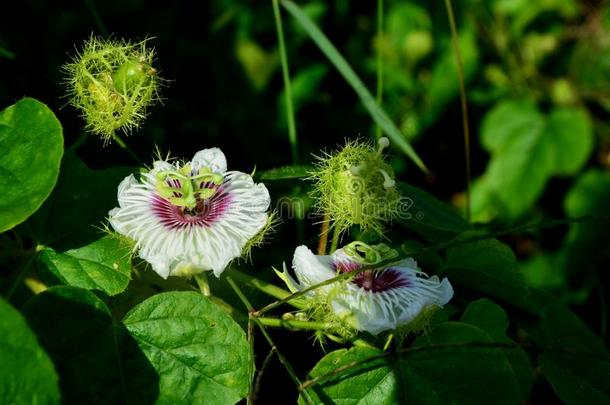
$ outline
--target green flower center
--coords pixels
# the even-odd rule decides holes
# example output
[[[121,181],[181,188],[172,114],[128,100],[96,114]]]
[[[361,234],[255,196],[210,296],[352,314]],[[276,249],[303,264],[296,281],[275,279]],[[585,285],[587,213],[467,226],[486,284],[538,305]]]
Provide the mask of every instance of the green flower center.
[[[184,212],[196,213],[204,206],[203,202],[216,194],[217,189],[222,183],[224,178],[223,175],[213,172],[210,167],[202,167],[197,170],[193,170],[190,164],[186,164],[178,169],[174,170],[161,171],[156,174],[156,189],[159,195],[167,200],[176,206],[184,208]]]

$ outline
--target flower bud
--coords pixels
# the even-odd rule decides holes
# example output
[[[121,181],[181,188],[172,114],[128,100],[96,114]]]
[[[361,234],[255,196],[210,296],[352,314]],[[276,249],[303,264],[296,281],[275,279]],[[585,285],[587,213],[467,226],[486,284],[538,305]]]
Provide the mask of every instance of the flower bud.
[[[82,50],[71,62],[64,66],[64,70],[67,74],[67,83],[71,104],[78,109],[85,120],[87,130],[102,137],[105,142],[109,141],[118,129],[127,133],[140,126],[147,114],[146,109],[159,100],[158,89],[160,80],[157,75],[157,71],[152,66],[155,51],[147,47],[146,40],[135,44],[121,40],[114,41],[91,37],[84,45]]]
[[[396,190],[395,185],[394,174],[389,164],[385,162],[382,150],[389,145],[387,138],[381,137],[377,150],[372,144],[357,142],[349,142],[339,151],[320,158],[316,169],[312,174],[312,178],[315,182],[314,195],[318,212],[323,215],[328,215],[334,226],[338,227],[341,232],[353,225],[358,225],[364,230],[372,230],[382,233],[383,229],[383,223],[390,220],[397,215],[398,211],[399,194]]]

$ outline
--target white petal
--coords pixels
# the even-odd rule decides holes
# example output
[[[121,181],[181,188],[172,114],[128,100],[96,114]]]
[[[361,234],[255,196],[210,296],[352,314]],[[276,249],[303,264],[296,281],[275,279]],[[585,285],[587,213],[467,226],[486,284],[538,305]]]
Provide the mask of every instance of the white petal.
[[[296,248],[293,259],[292,266],[301,286],[305,288],[315,285],[335,277],[335,272],[332,267],[332,256],[322,256],[314,255],[312,251],[305,246],[302,245]],[[329,291],[327,290],[333,286],[324,286],[314,291]]]
[[[213,171],[220,174],[224,174],[227,170],[227,164],[225,156],[223,152],[218,148],[211,148],[202,150],[196,153],[193,158],[191,163],[193,169],[198,169],[202,167],[209,167]]]

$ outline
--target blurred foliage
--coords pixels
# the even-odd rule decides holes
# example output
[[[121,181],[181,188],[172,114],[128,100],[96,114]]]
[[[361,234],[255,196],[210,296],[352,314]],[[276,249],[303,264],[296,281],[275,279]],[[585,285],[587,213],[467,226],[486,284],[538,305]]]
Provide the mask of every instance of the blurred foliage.
[[[397,220],[386,242],[415,257],[426,272],[448,277],[456,287],[456,300],[437,314],[426,332],[389,356],[367,344],[350,348],[328,343],[326,354],[298,333],[278,336],[298,375],[325,379],[307,391],[320,401],[369,400],[472,403],[475,399],[503,403],[530,402],[607,403],[610,374],[607,345],[610,250],[610,5],[604,0],[469,0],[454,2],[470,112],[473,175],[472,224],[465,220],[465,176],[457,68],[443,2],[386,0],[382,34],[377,36],[375,3],[313,0],[298,3],[337,48],[370,92],[374,93],[378,56],[382,61],[383,109],[433,173],[424,176],[394,145],[392,164],[402,193],[411,199],[407,217]],[[0,290],[9,303],[0,300],[2,338],[12,345],[9,330],[23,340],[23,352],[2,350],[10,364],[25,364],[32,352],[38,359],[37,372],[29,374],[49,403],[57,402],[57,376],[64,401],[92,401],[103,391],[110,402],[121,398],[121,367],[137,376],[127,380],[129,400],[149,402],[160,396],[171,403],[174,390],[198,399],[213,385],[228,403],[243,397],[250,363],[243,335],[230,318],[206,299],[183,291],[196,288],[183,280],[161,280],[134,259],[135,270],[127,280],[126,259],[117,241],[106,239],[98,227],[116,200],[116,186],[136,163],[114,144],[103,149],[99,140],[81,137],[83,123],[66,102],[60,70],[73,46],[94,32],[141,39],[153,35],[163,76],[171,80],[161,94],[165,105],[152,109],[149,120],[127,141],[142,161],[149,162],[155,147],[183,158],[204,147],[221,146],[236,169],[251,173],[267,184],[284,222],[272,242],[237,267],[268,281],[274,279],[270,268],[289,261],[297,244],[317,244],[321,218],[312,216],[307,177],[314,158],[347,139],[374,135],[375,123],[348,84],[295,19],[282,10],[299,142],[300,166],[291,166],[277,37],[270,2],[215,0],[195,7],[187,2],[100,1],[69,4],[43,0],[19,3],[13,17],[0,28],[0,104],[4,109],[28,93],[50,107],[28,98],[0,113],[0,167],[20,163],[11,173],[25,174],[31,181],[14,194],[2,192],[0,212],[0,230],[18,227],[0,236]],[[295,401],[297,394],[284,370],[271,365],[258,393],[261,404],[278,398],[278,391]],[[223,327],[207,336],[190,335],[184,324],[204,325],[184,315],[190,308]],[[224,332],[236,342],[240,355],[212,354],[201,342],[222,342]],[[223,279],[210,282],[219,303],[243,309]],[[235,375],[215,387],[204,367],[213,367],[215,376],[227,363]],[[257,309],[268,303],[268,298],[245,285],[244,290]],[[28,395],[29,386],[15,383],[8,394],[0,389],[0,403],[5,396]],[[353,229],[351,236],[372,243],[380,237]],[[454,348],[472,340],[488,342],[496,347]],[[261,368],[266,347],[256,341],[256,365]],[[158,306],[161,315],[177,319],[166,323],[151,316]],[[417,388],[404,393],[402,382],[415,380]],[[13,184],[3,171],[0,186],[7,189]],[[336,369],[363,360],[345,374]],[[24,318],[9,306],[24,306]],[[231,314],[243,326],[244,312]],[[207,365],[196,362],[203,356],[214,360]],[[43,138],[30,139],[32,132],[48,134]],[[362,388],[374,384],[376,394]],[[189,387],[179,383],[188,374]],[[61,160],[62,127],[65,149]],[[158,336],[167,327],[169,337]]]

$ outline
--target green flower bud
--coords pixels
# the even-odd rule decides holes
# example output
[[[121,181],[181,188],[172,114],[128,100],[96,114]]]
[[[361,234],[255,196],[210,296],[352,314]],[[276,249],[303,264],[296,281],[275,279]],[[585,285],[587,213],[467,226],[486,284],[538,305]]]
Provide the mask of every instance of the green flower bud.
[[[311,179],[315,181],[314,196],[316,200],[316,208],[319,214],[328,215],[334,226],[342,232],[353,225],[359,225],[362,230],[373,230],[381,234],[384,228],[383,224],[395,217],[398,213],[400,194],[396,191],[393,171],[389,164],[385,162],[382,150],[389,145],[388,139],[384,137],[379,140],[379,148],[375,149],[371,144],[359,142],[349,142],[339,151],[320,158],[316,170],[312,172]]]
[[[69,63],[63,68],[67,75],[67,84],[71,104],[79,110],[86,122],[86,129],[92,133],[100,135],[106,143],[111,139],[117,130],[127,133],[140,126],[147,114],[147,108],[159,100],[158,89],[161,81],[152,65],[154,58],[154,50],[147,48],[147,40],[134,44],[121,40],[114,41],[91,37],[84,45],[82,51]]]

